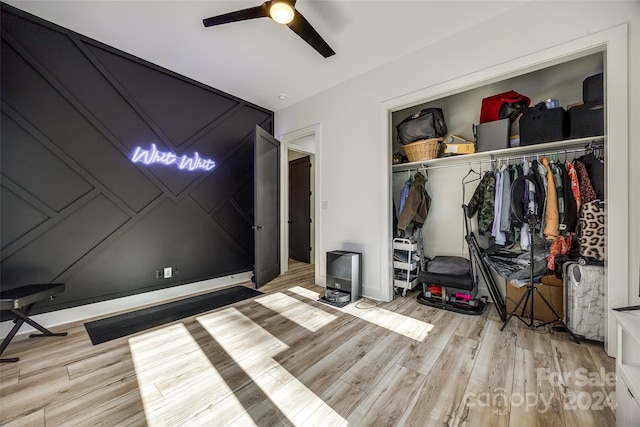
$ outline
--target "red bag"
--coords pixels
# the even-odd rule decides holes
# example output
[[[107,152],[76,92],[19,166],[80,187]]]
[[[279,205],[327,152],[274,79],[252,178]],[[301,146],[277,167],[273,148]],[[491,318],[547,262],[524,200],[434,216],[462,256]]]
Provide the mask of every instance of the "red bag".
[[[506,92],[482,99],[482,103],[480,117],[480,124],[507,118],[509,118],[512,123],[517,119],[524,109],[530,105],[530,98],[513,91]]]

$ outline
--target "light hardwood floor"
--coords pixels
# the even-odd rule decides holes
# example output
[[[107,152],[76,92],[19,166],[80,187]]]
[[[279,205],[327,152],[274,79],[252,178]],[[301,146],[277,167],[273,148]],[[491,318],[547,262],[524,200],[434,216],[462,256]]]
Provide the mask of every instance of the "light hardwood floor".
[[[415,292],[378,305],[366,300],[338,309],[315,301],[324,289],[313,284],[313,266],[291,261],[289,272],[261,289],[265,295],[124,338],[93,346],[81,322],[51,329],[70,332],[68,336],[33,339],[17,337],[2,356],[20,356],[18,364],[0,364],[0,424],[10,426],[108,426],[141,425],[270,426],[395,426],[615,426],[614,360],[605,355],[602,344],[591,343],[574,344],[562,333],[523,329],[514,318],[501,333],[499,319],[492,308],[480,316],[463,315],[417,304]]]

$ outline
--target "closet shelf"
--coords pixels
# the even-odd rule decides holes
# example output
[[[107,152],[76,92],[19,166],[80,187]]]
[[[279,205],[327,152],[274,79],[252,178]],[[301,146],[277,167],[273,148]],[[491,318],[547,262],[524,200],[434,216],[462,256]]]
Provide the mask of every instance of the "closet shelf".
[[[393,172],[398,172],[418,169],[418,168],[441,167],[448,166],[465,165],[471,162],[489,161],[495,158],[508,157],[514,157],[542,152],[557,151],[559,155],[564,150],[579,148],[583,148],[590,143],[601,144],[606,140],[606,136],[596,136],[592,137],[581,138],[529,145],[463,155],[444,157],[414,162],[397,164],[392,166]]]

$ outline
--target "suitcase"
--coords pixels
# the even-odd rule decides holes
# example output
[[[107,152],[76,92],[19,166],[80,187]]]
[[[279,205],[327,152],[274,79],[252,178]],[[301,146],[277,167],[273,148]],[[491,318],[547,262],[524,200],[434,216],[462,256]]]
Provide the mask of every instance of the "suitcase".
[[[604,281],[605,277],[604,266],[592,265],[583,265],[578,262],[566,262],[563,267],[565,295],[565,325],[573,333],[586,339],[604,342],[605,322]]]

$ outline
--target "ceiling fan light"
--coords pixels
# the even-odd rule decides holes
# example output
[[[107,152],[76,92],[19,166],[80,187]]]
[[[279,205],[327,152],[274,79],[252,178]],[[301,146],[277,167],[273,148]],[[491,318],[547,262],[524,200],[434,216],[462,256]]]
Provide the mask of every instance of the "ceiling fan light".
[[[294,10],[291,4],[284,2],[276,2],[271,5],[269,11],[270,15],[273,20],[281,24],[288,24],[293,20],[294,16]]]

